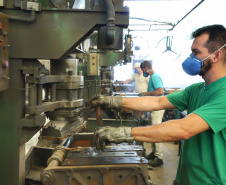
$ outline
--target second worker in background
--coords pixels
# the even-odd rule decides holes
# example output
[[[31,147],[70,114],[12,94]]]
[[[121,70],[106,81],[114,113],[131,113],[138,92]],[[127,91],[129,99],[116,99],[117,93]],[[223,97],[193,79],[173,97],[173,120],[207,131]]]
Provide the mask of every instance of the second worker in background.
[[[143,72],[140,67],[140,63],[138,62],[136,62],[133,67],[134,71],[134,74],[131,76],[132,77],[128,79],[123,82],[125,84],[129,83],[134,80],[135,82],[135,92],[137,93],[146,92],[147,90],[149,80],[150,79],[143,76]]]
[[[164,88],[162,78],[154,71],[150,62],[148,61],[143,61],[140,66],[140,67],[143,72],[144,77],[146,77],[150,76],[149,79],[148,87],[146,92],[139,93],[139,96],[163,96],[164,94]],[[152,152],[148,155],[146,157],[148,160],[148,164],[153,167],[155,167],[163,165],[163,161],[162,159],[163,155],[162,150],[162,143],[151,143],[151,146]],[[151,111],[149,114],[149,124],[151,125],[155,125],[161,123],[165,110],[160,110],[156,111]]]

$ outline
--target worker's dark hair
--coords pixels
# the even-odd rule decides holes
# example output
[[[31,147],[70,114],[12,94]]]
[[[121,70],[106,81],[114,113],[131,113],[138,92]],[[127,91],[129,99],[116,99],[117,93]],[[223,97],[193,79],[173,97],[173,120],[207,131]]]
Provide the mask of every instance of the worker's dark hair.
[[[144,69],[146,66],[148,69],[152,69],[152,66],[150,62],[148,61],[143,61],[140,66],[141,69]]]
[[[210,54],[211,53],[215,51],[221,47],[225,44],[226,44],[226,29],[223,25],[219,25],[217,24],[215,25],[211,25],[205,26],[201,28],[198,29],[192,33],[192,38],[194,38],[198,37],[203,34],[205,34],[205,33],[209,35],[209,38],[205,46],[208,50]],[[225,47],[221,49],[223,51],[224,61],[226,64],[226,45]]]

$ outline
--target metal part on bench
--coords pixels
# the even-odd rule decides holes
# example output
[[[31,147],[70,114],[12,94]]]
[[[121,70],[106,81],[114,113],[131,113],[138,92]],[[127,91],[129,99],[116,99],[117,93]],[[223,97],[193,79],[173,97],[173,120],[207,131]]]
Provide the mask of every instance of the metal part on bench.
[[[54,167],[46,167],[41,174],[41,179],[43,183],[50,185],[59,185],[66,181],[67,181],[69,185],[79,184],[94,185],[92,184],[104,185],[108,185],[110,184],[115,185],[119,184],[130,185],[151,185],[152,183],[148,174],[148,166],[146,158],[137,155],[136,151],[130,150],[125,150],[126,146],[108,146],[108,151],[98,151],[95,149],[90,147],[74,148],[69,150],[66,158],[60,166]],[[122,147],[124,151],[116,151]],[[113,152],[111,151],[113,148],[117,150]],[[131,149],[134,147],[132,146],[126,149]],[[50,183],[45,183],[43,181],[48,182]]]

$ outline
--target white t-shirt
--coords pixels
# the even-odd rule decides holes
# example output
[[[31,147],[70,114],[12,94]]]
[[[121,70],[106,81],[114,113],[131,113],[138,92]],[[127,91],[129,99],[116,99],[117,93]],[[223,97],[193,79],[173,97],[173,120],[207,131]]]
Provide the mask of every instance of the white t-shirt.
[[[143,74],[139,75],[138,74],[134,74],[130,79],[131,81],[134,80],[135,82],[135,91],[136,93],[147,92],[148,85],[149,79],[149,77],[144,77]]]

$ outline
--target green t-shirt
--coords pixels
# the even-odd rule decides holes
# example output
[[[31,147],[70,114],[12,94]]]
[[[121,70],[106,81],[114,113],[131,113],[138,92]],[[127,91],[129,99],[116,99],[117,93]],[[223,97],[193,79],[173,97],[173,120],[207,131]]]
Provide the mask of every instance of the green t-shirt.
[[[184,140],[182,144],[180,158],[178,166],[176,178],[176,182],[180,185],[226,185],[226,77],[223,77],[212,83],[207,85],[203,82],[194,84],[186,88],[185,90],[171,94],[167,96],[168,100],[175,106],[182,111],[187,109],[187,113],[194,113],[198,115],[204,119],[209,125],[211,129],[198,134],[194,136],[187,140]]]
[[[159,88],[163,88],[164,89],[163,83],[161,78],[159,74],[158,76],[158,74],[154,72],[150,77],[149,80],[147,92],[151,92]],[[162,94],[161,96],[163,96]]]

